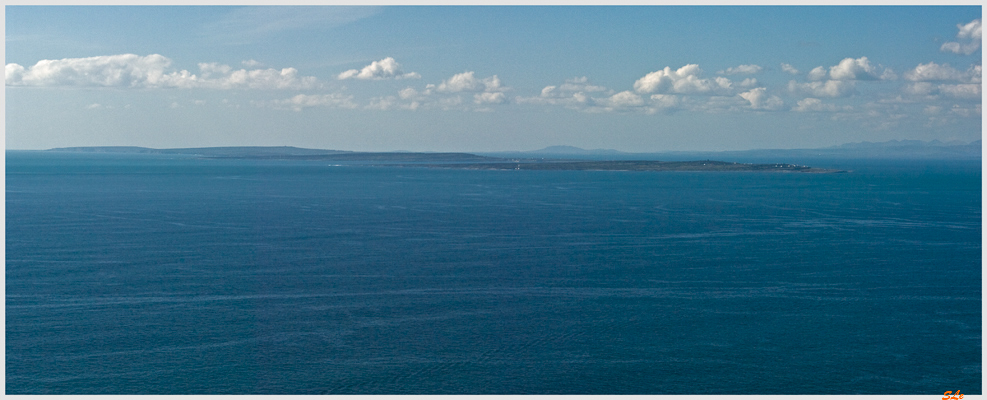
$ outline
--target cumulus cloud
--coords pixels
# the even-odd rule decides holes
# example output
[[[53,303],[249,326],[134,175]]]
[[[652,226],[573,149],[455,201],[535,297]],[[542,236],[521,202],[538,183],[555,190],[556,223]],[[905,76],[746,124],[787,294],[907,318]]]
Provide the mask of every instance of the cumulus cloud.
[[[905,94],[919,96],[943,96],[960,99],[980,99],[982,91],[981,84],[977,83],[947,84],[936,84],[929,82],[916,82],[905,86],[902,90]]]
[[[963,117],[982,117],[982,109],[980,103],[971,108],[962,107],[954,104],[950,110],[950,113],[956,115]]]
[[[275,69],[233,70],[212,78],[199,80],[197,87],[217,89],[240,89],[244,88],[253,89],[310,89],[320,86],[317,78],[298,76],[298,71],[293,68],[285,68],[280,70]]]
[[[601,105],[614,109],[644,106],[644,99],[639,95],[630,91],[624,91],[615,94],[612,96],[604,100]]]
[[[597,100],[593,96],[603,99],[614,94],[614,91],[605,87],[591,84],[586,77],[567,79],[563,84],[546,86],[541,91],[539,96],[531,97],[516,97],[516,103],[525,104],[558,105],[582,111],[587,111],[596,106]]]
[[[801,112],[836,112],[841,110],[846,111],[852,110],[852,107],[846,106],[842,108],[837,107],[836,105],[823,103],[820,99],[814,98],[806,98],[797,102],[797,105],[791,109],[794,111]]]
[[[716,77],[714,80],[717,86],[722,89],[728,89],[726,90],[732,89],[733,84],[731,80],[727,78],[723,77]]]
[[[981,19],[976,19],[966,24],[957,24],[958,31],[957,36],[958,41],[945,43],[941,46],[940,51],[958,54],[970,55],[980,49],[982,42],[982,32]]]
[[[747,78],[742,81],[738,83],[737,82],[737,86],[746,88],[749,87],[753,87],[758,85],[758,82],[756,78]]]
[[[749,102],[752,109],[759,110],[780,110],[784,105],[784,103],[780,97],[773,95],[767,95],[765,87],[759,87],[746,92],[740,93],[739,96]]]
[[[372,80],[393,79],[407,79],[411,78],[416,79],[420,78],[419,74],[413,72],[405,73],[400,69],[400,65],[392,57],[388,57],[381,60],[373,62],[360,70],[352,69],[339,74],[336,78],[340,80],[351,79]]]
[[[554,86],[547,86],[542,89],[540,96],[542,98],[554,98],[552,99],[568,98],[580,94],[591,93],[612,94],[614,91],[602,86],[589,84],[587,77],[581,77],[567,80],[562,85]]]
[[[575,78],[566,80],[564,84],[557,86],[548,86],[543,89],[542,95],[549,98],[554,93],[564,93],[587,92],[591,93],[598,92],[606,92],[610,90],[605,87],[594,85],[588,83],[588,78],[584,76],[584,77]]]
[[[804,93],[816,97],[845,97],[849,96],[855,92],[854,81],[848,81],[830,80],[824,82],[820,81],[801,83],[794,81],[790,81],[788,85],[789,92]]]
[[[747,65],[739,65],[741,66],[727,68],[726,70],[719,71],[718,74],[732,75],[741,74],[755,74],[763,70],[763,67],[757,65],[749,64]]]
[[[834,80],[883,80],[896,79],[892,70],[885,68],[882,73],[877,66],[871,65],[867,57],[855,58],[845,58],[836,66],[830,67],[829,72],[830,78]]]
[[[403,97],[399,98],[394,96],[385,96],[372,99],[365,108],[369,109],[386,110],[395,109],[416,110],[422,106],[422,102],[417,100],[407,101],[401,101],[408,99]]]
[[[352,101],[354,97],[336,93],[334,94],[313,95],[299,94],[288,99],[278,100],[273,101],[272,104],[275,108],[289,108],[295,111],[300,111],[305,108],[318,107],[345,108],[350,109],[357,108],[357,104]]]
[[[657,93],[702,94],[725,93],[730,86],[730,81],[724,77],[714,81],[698,77],[703,72],[697,64],[689,64],[676,70],[666,67],[662,70],[654,71],[639,79],[632,85],[635,91],[642,94]]]
[[[919,64],[915,69],[908,71],[904,74],[904,79],[911,81],[952,81],[978,83],[981,81],[981,65],[971,66],[967,71],[960,71],[953,68],[946,64],[939,65],[933,62],[926,64]]]
[[[662,111],[669,111],[680,107],[681,103],[680,99],[677,95],[663,94],[655,94],[647,97],[633,91],[623,91],[618,93],[611,89],[589,83],[586,77],[567,79],[564,84],[548,86],[542,89],[540,95],[532,97],[516,97],[515,102],[519,104],[531,104],[563,106],[567,108],[589,113],[612,112],[638,112],[650,114]]]
[[[189,87],[195,84],[195,77],[187,71],[167,72],[172,60],[157,54],[142,56],[131,54],[80,58],[71,58],[56,60],[40,60],[33,66],[26,68],[18,64],[6,64],[5,69],[5,85],[10,86],[70,86],[125,87]]]
[[[661,109],[672,109],[680,107],[681,103],[679,97],[675,95],[669,95],[655,94],[650,97],[652,101],[652,106]]]
[[[807,78],[814,81],[822,80],[828,78],[832,80],[839,80],[843,81],[852,80],[892,80],[897,78],[896,74],[890,69],[872,65],[867,57],[861,57],[856,59],[852,58],[846,58],[840,61],[840,63],[827,69],[821,66],[814,68],[808,73]]]
[[[409,99],[414,98],[418,96],[418,91],[411,87],[407,87],[407,88],[400,90],[399,93],[400,98],[405,99]]]
[[[477,104],[502,104],[507,102],[505,94],[501,92],[484,92],[482,93],[476,93],[474,96],[474,102]]]
[[[782,63],[781,66],[782,71],[783,71],[790,74],[795,75],[799,74],[799,70],[794,67],[791,65],[786,63]]]
[[[944,84],[938,85],[938,91],[946,96],[955,98],[972,99],[978,99],[982,98],[982,91],[981,84],[977,83],[978,84]]]
[[[818,66],[810,71],[807,76],[808,79],[813,81],[825,79],[827,74],[827,70],[822,66]]]
[[[436,88],[437,91],[450,93],[461,92],[502,92],[507,90],[507,87],[502,86],[501,82],[496,75],[481,79],[476,78],[473,71],[467,71],[453,76],[439,84]]]
[[[393,108],[410,110],[425,109],[459,110],[470,111],[494,111],[489,105],[504,104],[510,102],[505,93],[511,89],[503,85],[496,75],[481,79],[476,77],[474,71],[468,71],[453,76],[437,85],[429,83],[422,91],[411,87],[400,90],[396,96],[386,96],[373,99],[367,108],[387,110]],[[472,93],[472,104],[468,101],[467,93]]]
[[[199,63],[200,77],[185,70],[177,71],[170,68],[172,61],[164,56],[156,54],[141,56],[133,54],[116,55],[54,60],[42,60],[28,68],[15,64],[6,64],[5,69],[5,82],[6,86],[99,87],[145,88],[278,89],[309,89],[321,85],[316,78],[300,76],[295,68],[274,69],[234,70],[230,66],[214,63]]]
[[[585,109],[586,111],[595,112],[601,111],[612,112],[639,112],[649,114],[653,114],[660,111],[667,112],[681,107],[681,100],[678,95],[654,94],[646,98],[632,91],[623,91],[604,98],[596,99],[592,99],[593,107]]]

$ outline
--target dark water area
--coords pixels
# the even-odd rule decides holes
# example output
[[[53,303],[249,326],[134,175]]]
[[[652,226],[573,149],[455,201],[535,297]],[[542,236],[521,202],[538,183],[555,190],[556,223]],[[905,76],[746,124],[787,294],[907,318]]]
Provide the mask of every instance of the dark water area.
[[[832,161],[853,172],[842,174],[576,171],[483,171],[343,165],[298,161],[204,160],[177,156],[6,152],[6,393],[17,394],[902,394],[981,393],[982,277],[981,173],[979,161]]]

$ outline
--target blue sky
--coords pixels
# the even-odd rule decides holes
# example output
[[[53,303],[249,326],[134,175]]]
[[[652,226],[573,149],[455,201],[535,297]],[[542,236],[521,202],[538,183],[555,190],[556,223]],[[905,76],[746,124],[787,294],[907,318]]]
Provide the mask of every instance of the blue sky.
[[[822,147],[851,142],[901,139],[974,141],[981,139],[981,7],[843,7],[706,6],[338,7],[52,7],[6,6],[6,148],[37,149],[66,146],[119,145],[170,147],[278,145],[365,151],[476,151],[531,150],[553,145],[644,151]]]

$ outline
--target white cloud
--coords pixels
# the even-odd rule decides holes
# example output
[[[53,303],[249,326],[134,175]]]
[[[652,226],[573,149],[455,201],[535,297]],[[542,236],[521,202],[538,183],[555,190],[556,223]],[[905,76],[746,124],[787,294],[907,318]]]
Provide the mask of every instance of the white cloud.
[[[907,85],[902,89],[906,94],[924,96],[933,94],[938,91],[937,86],[931,83],[927,82],[918,82],[911,84]]]
[[[978,99],[982,98],[982,91],[981,84],[977,83],[978,84],[942,84],[938,86],[939,92],[949,97],[971,99]]]
[[[272,103],[275,108],[290,108],[296,111],[300,111],[305,108],[318,107],[328,107],[352,109],[358,107],[352,100],[353,96],[348,96],[336,93],[336,94],[313,95],[299,94],[291,98],[282,100],[276,100]]]
[[[702,72],[697,64],[690,64],[673,71],[670,67],[666,67],[662,70],[654,71],[639,79],[634,83],[633,87],[636,92],[644,94],[651,93],[677,93],[681,94],[700,93],[720,93],[725,92],[724,84],[728,86],[729,80],[716,82],[698,77]]]
[[[730,79],[723,77],[716,77],[714,80],[718,86],[722,89],[724,89],[728,90],[732,88],[732,82]]]
[[[967,108],[959,106],[954,104],[950,110],[950,113],[963,117],[982,117],[982,109],[980,104],[975,105],[973,108]]]
[[[727,68],[726,70],[720,71],[719,70],[718,74],[732,75],[739,74],[755,74],[763,70],[763,67],[757,65],[749,64],[747,65],[739,65],[741,66]]]
[[[436,90],[440,92],[446,92],[450,93],[461,92],[502,92],[509,89],[501,85],[499,78],[495,75],[487,78],[479,79],[475,78],[473,71],[468,71],[455,75],[437,86]]]
[[[566,80],[566,82],[558,87],[558,90],[570,92],[605,92],[609,90],[605,87],[588,84],[588,78],[584,76],[584,77],[575,78]]]
[[[891,69],[885,68],[881,71],[879,67],[871,64],[867,57],[855,58],[846,58],[840,61],[840,63],[827,69],[821,66],[815,68],[810,71],[806,77],[810,80],[817,81],[825,79],[828,75],[829,79],[846,81],[849,80],[893,80],[898,77]]]
[[[942,95],[953,98],[964,99],[980,99],[982,95],[981,83],[945,84],[935,84],[928,82],[916,82],[905,86],[902,90],[904,93],[912,95],[923,96],[935,96]]]
[[[216,78],[199,80],[197,87],[217,89],[309,89],[319,86],[318,80],[313,77],[299,77],[296,68],[285,68],[280,70],[274,69],[263,69],[247,70],[243,69],[231,71]]]
[[[904,77],[906,80],[913,81],[930,81],[953,80],[959,80],[962,74],[961,72],[951,67],[947,64],[939,65],[933,62],[926,64],[919,64],[915,69],[905,72]]]
[[[253,59],[249,59],[251,60],[245,60],[240,63],[246,67],[258,67],[262,65],[261,63]]]
[[[862,57],[857,59],[849,58],[845,58],[836,66],[830,67],[829,72],[830,78],[834,80],[870,80],[895,79],[893,72],[889,68],[879,73],[878,67],[871,65],[867,57]]]
[[[823,103],[820,99],[814,98],[806,98],[797,102],[797,105],[791,109],[794,111],[801,112],[834,112],[839,111],[842,109],[835,105]],[[850,111],[852,108],[846,105],[842,110],[845,111]]]
[[[679,97],[675,95],[669,95],[655,94],[650,97],[652,101],[652,105],[660,109],[670,109],[679,107],[681,103]]]
[[[405,99],[411,99],[417,97],[419,94],[415,89],[411,87],[407,87],[407,88],[400,90],[399,93],[400,98]]]
[[[564,84],[543,87],[540,96],[528,97],[517,97],[514,102],[522,104],[556,105],[584,112],[596,113],[603,112],[638,112],[650,114],[662,111],[666,111],[678,108],[682,104],[678,95],[654,94],[649,97],[645,97],[633,91],[623,91],[616,94],[614,90],[591,84],[586,77],[568,79]],[[729,79],[721,78],[728,83]]]
[[[101,87],[144,88],[278,89],[311,89],[320,85],[316,78],[299,76],[295,68],[275,69],[233,70],[230,66],[214,63],[199,63],[201,76],[193,75],[186,70],[176,71],[170,68],[172,60],[157,54],[142,56],[131,54],[53,60],[42,60],[29,68],[14,64],[6,64],[5,69],[5,82],[6,86]]]
[[[587,77],[578,77],[580,78],[567,79],[562,85],[552,85],[544,87],[541,91],[539,96],[531,97],[518,97],[514,100],[520,104],[560,105],[572,109],[583,111],[603,111],[596,106],[597,100],[590,96],[595,93],[606,96],[612,95],[614,91],[606,87],[590,84]],[[603,96],[598,100],[607,101]]]
[[[596,112],[602,111],[611,112],[642,112],[647,114],[651,114],[661,111],[674,109],[680,107],[680,99],[675,95],[671,95],[655,94],[646,99],[637,94],[632,91],[622,91],[606,98],[596,99],[592,99],[591,103],[593,106],[585,109],[585,111]]]
[[[413,72],[409,73],[404,73],[400,68],[400,64],[395,61],[391,56],[378,61],[375,61],[360,70],[352,69],[339,74],[336,78],[340,80],[351,79],[373,80],[390,79],[407,79],[411,78],[416,79],[420,78],[419,74]]]
[[[758,85],[758,82],[756,78],[747,78],[737,84],[737,86],[746,88],[749,87],[753,87]]]
[[[654,94],[649,97],[644,97],[633,91],[624,91],[617,93],[611,89],[601,86],[590,84],[585,76],[567,80],[563,85],[554,85],[543,88],[539,96],[529,97],[517,97],[514,102],[522,104],[556,105],[584,112],[596,113],[603,112],[641,112],[650,114],[655,112],[669,110],[679,107],[681,103],[679,97],[675,95]]]
[[[818,81],[814,82],[800,83],[791,80],[788,85],[788,89],[793,92],[801,93],[805,93],[815,97],[847,97],[854,93],[855,86],[853,81],[848,81],[831,80],[823,82]]]
[[[607,107],[616,109],[620,108],[637,107],[644,105],[644,100],[639,95],[629,91],[624,91],[615,94],[604,101],[602,105]]]
[[[904,78],[910,81],[953,81],[975,83],[981,82],[981,65],[972,66],[966,71],[960,71],[953,68],[946,64],[939,65],[933,62],[926,64],[919,64],[916,68],[905,73]]]
[[[468,71],[463,73],[457,74],[437,85],[429,83],[422,91],[409,87],[400,90],[396,96],[387,96],[374,99],[368,107],[383,110],[395,108],[411,110],[424,109],[432,109],[474,111],[495,111],[489,105],[504,104],[509,102],[505,92],[511,89],[503,85],[496,75],[481,79],[476,78],[474,71]],[[468,97],[464,97],[461,93],[473,93],[472,105],[467,101]]]
[[[507,102],[506,97],[503,92],[484,92],[482,93],[476,93],[474,96],[474,102],[477,104],[502,104]]]
[[[157,54],[142,56],[131,54],[80,58],[71,58],[56,60],[42,60],[28,68],[15,64],[6,64],[5,69],[5,82],[7,86],[71,86],[124,87],[191,87],[195,82],[195,77],[187,71],[167,72],[172,60]]]
[[[795,75],[799,74],[799,70],[795,68],[791,65],[786,63],[782,63],[781,66],[782,71],[783,71],[790,74]]]
[[[778,110],[782,108],[784,104],[780,97],[772,95],[768,95],[765,88],[759,87],[738,95],[750,103],[752,109],[759,110]]]
[[[388,110],[396,108],[398,109],[411,110],[416,110],[423,105],[419,100],[413,100],[409,102],[401,102],[396,96],[386,96],[372,99],[365,108],[369,109]],[[403,100],[408,100],[405,98],[400,98]]]
[[[588,96],[584,93],[599,93],[608,95],[613,94],[614,91],[602,86],[593,85],[588,83],[587,77],[581,77],[567,80],[561,85],[555,86],[555,85],[543,87],[539,98],[546,99],[558,99],[585,98]],[[541,103],[552,103],[550,100]],[[585,102],[584,100],[578,102]]]
[[[824,79],[826,77],[827,73],[826,69],[822,66],[818,66],[810,71],[807,76],[807,79],[815,81]]]
[[[982,42],[982,32],[981,19],[976,19],[966,24],[958,24],[957,27],[959,31],[957,34],[958,41],[945,43],[941,46],[940,51],[958,54],[970,55],[980,49]]]

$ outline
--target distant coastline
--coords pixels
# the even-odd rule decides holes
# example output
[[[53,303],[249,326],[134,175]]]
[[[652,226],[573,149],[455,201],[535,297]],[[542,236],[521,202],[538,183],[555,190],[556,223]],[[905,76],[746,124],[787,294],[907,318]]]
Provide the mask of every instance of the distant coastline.
[[[288,146],[274,147],[221,147],[158,149],[129,146],[95,146],[83,147],[54,148],[46,151],[66,152],[129,154],[178,154],[210,159],[300,160],[336,161],[348,162],[352,165],[487,170],[541,170],[656,171],[724,171],[838,173],[847,171],[819,168],[789,163],[744,163],[709,160],[677,161],[642,160],[578,160],[563,158],[510,158],[486,156],[469,153],[445,152],[362,152],[297,148]]]

